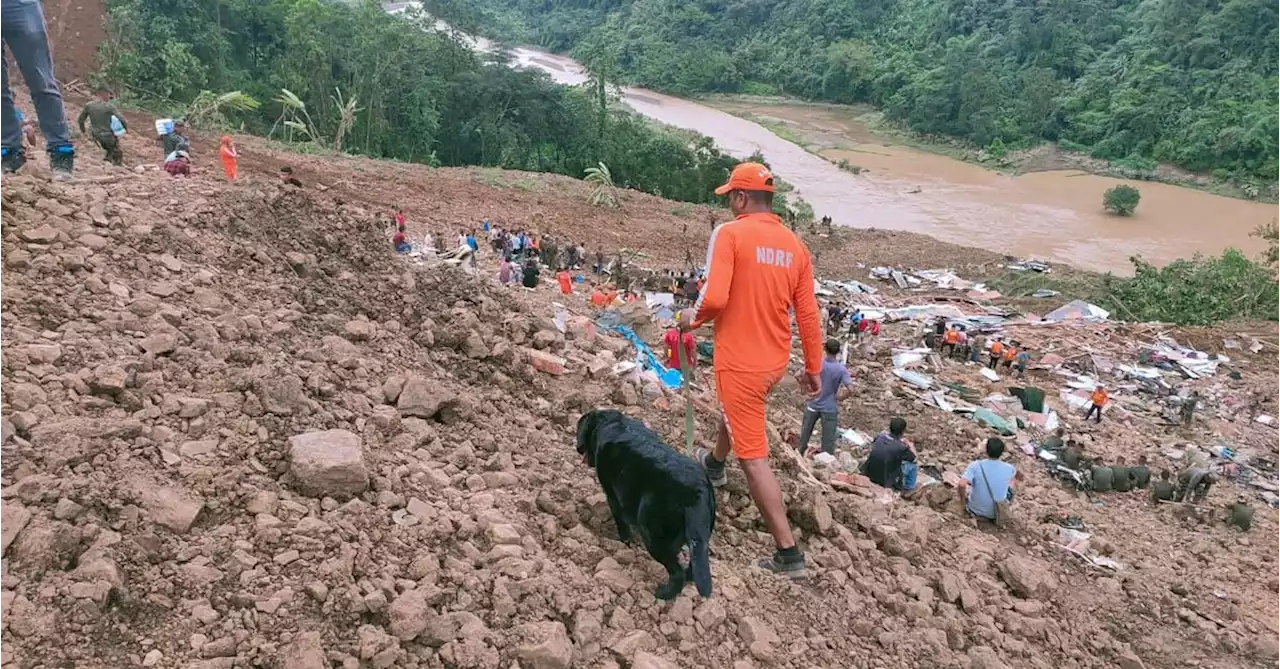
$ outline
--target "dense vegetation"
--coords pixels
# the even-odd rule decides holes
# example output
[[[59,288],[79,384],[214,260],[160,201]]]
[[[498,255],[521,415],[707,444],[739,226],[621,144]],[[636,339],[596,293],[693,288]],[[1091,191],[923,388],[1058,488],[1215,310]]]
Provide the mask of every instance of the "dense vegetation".
[[[427,5],[450,20],[480,27],[501,38],[569,52],[585,62],[609,62],[631,81],[680,95],[713,91],[784,94],[843,103],[870,102],[917,131],[961,137],[998,152],[1046,139],[1103,158],[1149,168],[1158,161],[1253,184],[1252,190],[1272,187],[1277,178],[1277,3],[1271,0],[715,0],[433,0]]]
[[[586,168],[606,163],[616,183],[684,201],[711,201],[713,188],[724,182],[733,161],[716,150],[709,139],[670,131],[613,105],[604,91],[559,87],[541,72],[508,68],[500,57],[478,55],[454,35],[433,30],[423,17],[392,18],[371,0],[348,3],[299,0],[107,0],[110,41],[103,46],[103,80],[154,103],[187,105],[206,91],[241,91],[262,102],[261,107],[225,114],[226,119],[264,136],[297,109],[288,109],[286,88],[303,104],[318,136],[340,139],[343,151],[438,165],[484,165],[582,176]]]

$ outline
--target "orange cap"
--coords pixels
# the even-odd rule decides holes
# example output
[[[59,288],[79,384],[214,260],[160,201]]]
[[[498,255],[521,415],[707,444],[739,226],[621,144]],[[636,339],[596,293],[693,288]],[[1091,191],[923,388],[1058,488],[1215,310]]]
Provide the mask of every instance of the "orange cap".
[[[775,192],[774,178],[768,168],[760,163],[744,162],[734,168],[727,183],[715,190],[716,195],[724,195],[733,190],[756,191]]]

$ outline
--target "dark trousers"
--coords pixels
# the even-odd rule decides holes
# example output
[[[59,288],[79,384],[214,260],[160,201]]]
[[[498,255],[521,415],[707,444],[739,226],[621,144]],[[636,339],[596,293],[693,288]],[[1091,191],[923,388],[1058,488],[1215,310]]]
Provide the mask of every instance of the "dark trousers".
[[[1096,417],[1095,422],[1100,423],[1102,416],[1102,405],[1094,404],[1093,403],[1086,413],[1085,418],[1086,422],[1096,411]]]
[[[818,412],[806,407],[803,413],[801,430],[796,444],[799,451],[803,454],[807,449],[815,425],[821,418],[821,437],[822,451],[834,455],[837,430],[837,412]]]
[[[995,370],[1000,360],[998,356],[994,354],[990,356],[988,363],[988,367]]]
[[[105,152],[105,159],[112,164],[118,166],[123,164],[123,156],[122,151],[119,145],[118,137],[112,132],[94,132],[94,139]]]

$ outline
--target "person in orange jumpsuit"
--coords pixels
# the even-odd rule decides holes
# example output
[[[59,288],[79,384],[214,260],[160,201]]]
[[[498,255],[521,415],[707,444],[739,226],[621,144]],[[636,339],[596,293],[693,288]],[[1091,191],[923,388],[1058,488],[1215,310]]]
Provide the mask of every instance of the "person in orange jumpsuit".
[[[238,164],[237,165],[238,154],[230,136],[222,136],[220,146],[220,159],[227,177],[228,181],[235,181],[237,176]]]
[[[716,190],[717,195],[726,195],[735,219],[714,229],[707,250],[705,285],[693,309],[681,312],[680,329],[689,331],[714,320],[714,380],[722,416],[715,450],[699,449],[695,456],[703,465],[713,486],[726,484],[725,461],[732,450],[746,477],[749,491],[775,543],[775,554],[758,562],[758,566],[773,573],[801,579],[806,575],[805,561],[789,526],[781,491],[769,464],[765,414],[767,395],[787,370],[791,344],[791,312],[795,313],[804,355],[804,372],[798,377],[804,391],[812,397],[818,395],[823,357],[822,329],[814,289],[813,269],[808,249],[772,210],[775,182],[767,167],[757,163],[743,163],[734,168],[727,183]]]

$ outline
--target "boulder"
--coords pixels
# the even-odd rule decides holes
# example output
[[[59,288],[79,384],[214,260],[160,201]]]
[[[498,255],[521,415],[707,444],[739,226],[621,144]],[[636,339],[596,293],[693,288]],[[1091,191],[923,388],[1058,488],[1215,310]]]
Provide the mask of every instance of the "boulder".
[[[432,613],[423,590],[413,589],[400,594],[390,605],[388,610],[389,626],[390,633],[402,641],[410,641],[424,631]]]
[[[179,534],[187,532],[194,523],[204,506],[204,499],[185,489],[172,486],[156,485],[149,481],[142,480],[134,482],[133,488],[141,506],[153,522]]]
[[[4,553],[30,521],[32,516],[31,512],[23,506],[10,501],[0,501],[0,554]]]
[[[415,376],[409,378],[404,384],[397,398],[396,406],[402,416],[425,418],[432,418],[444,412],[449,412],[456,408],[458,401],[457,395],[440,382]]]
[[[517,648],[517,656],[523,669],[568,669],[571,663],[573,654],[573,646],[563,623],[557,622],[535,622],[522,625],[515,629],[524,640]]]
[[[327,430],[296,435],[290,439],[290,470],[300,491],[313,497],[349,498],[362,492],[369,486],[369,474],[365,464],[361,437],[347,430]]]
[[[1048,599],[1057,587],[1057,580],[1048,565],[1029,557],[1012,556],[1000,562],[997,566],[1000,576],[1017,596],[1029,599]]]

